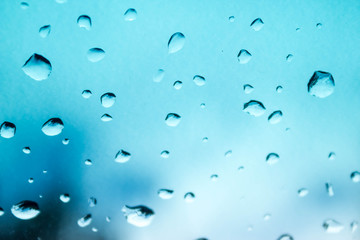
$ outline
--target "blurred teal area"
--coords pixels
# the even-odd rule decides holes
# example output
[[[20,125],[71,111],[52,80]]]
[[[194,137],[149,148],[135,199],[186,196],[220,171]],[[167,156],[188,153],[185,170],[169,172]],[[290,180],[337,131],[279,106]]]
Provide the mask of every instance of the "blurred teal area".
[[[1,0],[0,5],[0,124],[6,121],[16,124],[16,135],[12,138],[0,138],[0,206],[5,213],[0,219],[0,239],[60,239],[193,240],[204,238],[210,240],[263,239],[278,240],[281,235],[290,234],[294,240],[360,240],[360,230],[353,227],[356,222],[360,223],[360,183],[350,179],[351,172],[360,171],[360,49],[360,0],[278,0],[208,1],[124,0],[64,0],[28,0],[26,10],[18,0]],[[334,93],[325,98],[318,98],[308,94],[307,85],[315,70],[331,73],[335,81]],[[36,52],[51,62],[52,72],[44,81],[36,81],[25,74],[21,67]],[[150,225],[140,228],[128,223],[122,211],[123,205],[144,205],[156,212]],[[20,220],[11,213],[11,207],[24,199],[38,203],[41,213],[32,220]],[[42,125],[51,118],[60,118],[65,125],[60,135],[48,136],[41,131]],[[243,112],[243,105],[251,100],[258,100],[267,108],[262,116],[255,117]],[[185,44],[179,52],[169,53],[168,41],[176,31],[185,34]],[[88,61],[87,53],[92,47],[105,50],[105,57],[97,62]],[[322,226],[327,219],[337,220],[343,228],[337,233],[330,233]],[[109,108],[101,106],[100,97],[109,92],[116,94],[115,104]],[[168,112],[181,115],[180,123],[175,128],[164,123]],[[282,122],[270,125],[267,117],[276,110],[283,111]],[[122,149],[132,155],[126,163],[115,163],[115,155]],[[237,56],[241,49],[246,49],[252,56],[248,63],[240,65]],[[91,17],[90,30],[79,27],[77,20],[82,14]],[[158,189],[174,189],[174,196],[166,201],[158,196]],[[91,225],[81,228],[76,221],[88,214],[92,215]],[[271,166],[265,160],[268,153],[277,153],[280,160]],[[136,20],[125,21],[124,13],[130,8],[136,9]],[[265,23],[258,32],[249,26],[257,17]],[[51,25],[49,36],[41,37],[38,30],[45,25]],[[205,84],[199,87],[193,80],[194,75],[204,76]],[[162,68],[165,74],[161,82],[154,82],[153,77]],[[193,202],[184,202],[184,195],[189,192],[196,194]],[[328,196],[325,183],[333,184],[334,196]],[[59,198],[64,193],[70,194],[71,202],[63,203]],[[299,197],[298,192],[302,187],[310,191],[306,197]],[[107,122],[101,121],[102,114],[109,114],[114,120]],[[255,89],[247,95],[243,89],[246,83]],[[88,201],[91,196],[97,199],[96,206],[90,207]],[[81,94],[88,89],[93,93],[87,100]],[[182,87],[178,90],[173,87],[174,81],[182,81]],[[164,149],[170,152],[168,159],[160,156]],[[22,148],[31,147],[31,154],[24,154]],[[328,159],[330,152],[335,152],[336,159]],[[68,146],[61,143],[66,137],[70,140]],[[217,181],[210,180],[213,173],[218,175]],[[275,89],[280,85],[284,88],[280,94]],[[91,159],[92,165],[85,165],[85,159]],[[285,59],[290,54],[294,55],[290,62]]]

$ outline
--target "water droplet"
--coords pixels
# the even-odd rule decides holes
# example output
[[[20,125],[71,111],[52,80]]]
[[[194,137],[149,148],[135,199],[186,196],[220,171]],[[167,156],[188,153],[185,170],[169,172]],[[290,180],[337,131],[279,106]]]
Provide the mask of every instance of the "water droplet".
[[[338,233],[343,230],[344,226],[340,223],[332,219],[327,219],[329,220],[325,220],[322,226],[323,226],[324,230],[328,233]]]
[[[92,227],[92,231],[94,232],[98,232],[98,229],[94,227]]]
[[[356,221],[352,221],[354,222],[351,222],[350,227],[353,234],[358,228],[359,224],[357,221]]]
[[[2,123],[0,127],[0,133],[1,137],[6,138],[10,138],[14,137],[14,136],[16,132],[16,128],[15,124],[14,124],[10,122],[6,122],[6,121]]]
[[[62,4],[67,2],[67,0],[56,0],[57,3]]]
[[[232,153],[232,150],[227,150],[229,151],[225,152],[224,156],[227,157],[231,157]]]
[[[91,197],[88,199],[89,207],[95,207],[97,203],[97,199],[95,197]]]
[[[3,208],[0,207],[0,216],[3,216],[5,213],[3,209]]]
[[[25,154],[30,154],[31,152],[31,151],[30,147],[25,147],[24,146],[23,151]]]
[[[282,119],[283,113],[282,115],[282,111],[278,110],[276,111],[275,111],[269,115],[268,120],[270,124],[275,124],[279,123]]]
[[[62,141],[62,142],[64,145],[68,145],[70,140],[68,138],[64,138]]]
[[[201,103],[200,106],[203,110],[206,106],[206,104],[205,103]]]
[[[283,91],[283,87],[279,85],[279,86],[276,87],[276,91],[277,93],[281,93]]]
[[[242,166],[238,167],[238,170],[239,172],[243,172],[245,168],[243,167],[245,166]]]
[[[161,82],[165,75],[165,71],[162,69],[158,69],[156,73],[155,73],[153,77],[153,81],[158,83]]]
[[[33,79],[37,81],[41,81],[47,79],[52,71],[52,67],[50,61],[41,55],[34,53],[25,63],[22,67],[23,72],[27,75]]]
[[[90,225],[90,224],[92,221],[92,216],[91,214],[87,214],[87,215],[79,219],[77,222],[80,227],[85,227],[89,225]]]
[[[325,185],[327,193],[329,194],[327,195],[331,197],[335,195],[334,194],[333,187],[331,183],[326,183]]]
[[[92,92],[89,90],[84,90],[82,93],[83,98],[87,99],[91,97],[92,96]]]
[[[110,93],[106,93],[101,96],[100,100],[103,107],[108,108],[114,105],[115,101],[116,101],[116,97],[115,94],[108,92]]]
[[[205,85],[206,81],[204,77],[199,75],[195,75],[193,78],[194,83],[198,86],[202,86]]]
[[[178,51],[182,49],[185,43],[185,38],[184,34],[180,32],[175,32],[170,38],[168,42],[168,52],[169,54],[178,52]]]
[[[78,26],[81,28],[85,28],[86,30],[90,30],[92,25],[92,22],[90,17],[86,15],[82,15],[78,17],[77,22]]]
[[[299,26],[297,29],[296,27],[296,31],[299,32],[300,30]]]
[[[112,116],[111,116],[108,114],[104,114],[101,116],[101,120],[104,122],[108,122],[113,120]]]
[[[291,235],[287,234],[284,234],[280,236],[277,240],[294,240],[294,239]]]
[[[248,84],[245,84],[243,87],[244,93],[246,94],[250,94],[252,91],[253,93],[254,87]]]
[[[26,201],[22,201],[12,206],[11,211],[14,216],[18,218],[23,220],[27,220],[32,219],[39,215],[40,213],[39,207],[37,203],[32,201],[24,200]]]
[[[21,8],[25,10],[29,7],[29,4],[26,2],[21,2],[20,5]]]
[[[63,194],[61,194],[59,198],[63,203],[68,203],[71,199],[69,194],[65,193]]]
[[[42,129],[41,129],[44,134],[48,136],[55,136],[61,133],[64,127],[64,125],[61,119],[59,118],[52,118],[43,124]]]
[[[235,17],[234,16],[230,16],[229,18],[229,22],[234,22],[235,21]]]
[[[125,21],[132,21],[136,20],[137,15],[137,11],[135,9],[131,8],[130,8],[124,13],[124,17]]]
[[[180,90],[182,87],[182,82],[180,81],[175,81],[173,85],[173,86],[176,90]]]
[[[161,157],[166,159],[170,157],[169,156],[170,152],[167,150],[163,150],[165,151],[162,151],[160,155],[161,155]]]
[[[265,220],[263,221],[267,221],[270,220],[271,216],[271,214],[267,213],[269,214],[265,214],[263,218]]]
[[[355,171],[353,172],[352,172],[350,176],[352,181],[355,183],[359,183],[360,181],[360,172],[356,171]]]
[[[319,98],[323,98],[327,97],[333,93],[334,92],[335,84],[333,77],[330,73],[321,71],[315,71],[308,83],[308,92],[312,95]]]
[[[254,20],[250,25],[251,28],[255,31],[260,31],[262,28],[264,24],[264,23],[261,18],[258,18]]]
[[[258,117],[264,114],[266,109],[262,103],[258,101],[254,100],[252,100],[244,104],[243,111],[253,116]]]
[[[111,218],[108,216],[107,215],[106,220],[107,222],[111,222]]]
[[[330,152],[328,156],[328,159],[332,161],[336,159],[336,154],[334,152]]]
[[[47,172],[47,170],[43,170],[43,173],[46,174]]]
[[[129,223],[135,226],[140,227],[144,227],[150,225],[155,215],[154,211],[151,209],[145,206],[140,205],[138,206],[131,207],[125,205],[122,209],[122,210],[127,221]]]
[[[293,59],[293,55],[292,54],[288,54],[286,57],[286,61],[289,62],[291,62]]]
[[[179,124],[181,120],[181,116],[175,113],[171,113],[167,114],[167,115],[165,119],[165,122],[168,126],[175,127]]]
[[[210,177],[211,181],[215,182],[218,181],[218,177],[219,178],[217,174],[212,174]]]
[[[323,25],[321,24],[323,23],[317,23],[316,25],[317,29],[321,29]]]
[[[251,53],[244,49],[241,49],[238,54],[237,57],[240,64],[244,64],[248,63],[251,59],[252,57]]]
[[[92,48],[87,51],[87,57],[90,62],[97,62],[101,60],[105,57],[105,51],[103,49],[99,48]]]
[[[298,190],[298,196],[300,197],[304,197],[308,195],[309,191],[309,190],[305,188],[302,188]]]
[[[131,156],[131,154],[129,152],[125,151],[122,149],[118,151],[115,157],[115,162],[122,163],[124,163],[130,160]]]
[[[173,197],[174,193],[174,191],[169,189],[161,189],[159,190],[158,191],[158,196],[162,199],[171,199]]]
[[[266,158],[266,163],[268,163],[270,165],[276,164],[279,160],[279,155],[276,153],[269,153]]]
[[[85,161],[85,165],[90,166],[93,164],[91,159],[86,159]]]
[[[45,38],[50,34],[51,30],[51,26],[49,25],[45,25],[43,26],[39,29],[39,33],[40,37]]]
[[[33,178],[29,178],[28,181],[29,183],[33,183],[34,181],[34,179]]]
[[[191,192],[189,192],[185,194],[184,197],[185,202],[190,203],[194,201],[195,199],[195,194]]]
[[[208,142],[208,138],[206,137],[205,136],[202,140],[203,143],[207,143]]]

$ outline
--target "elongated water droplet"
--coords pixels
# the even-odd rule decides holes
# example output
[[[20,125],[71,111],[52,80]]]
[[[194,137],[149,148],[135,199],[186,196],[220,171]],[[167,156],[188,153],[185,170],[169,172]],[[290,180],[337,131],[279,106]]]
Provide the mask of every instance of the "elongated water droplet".
[[[327,195],[331,197],[335,195],[334,194],[333,187],[331,183],[326,183],[325,185],[327,193],[329,194]]]
[[[195,194],[191,192],[189,192],[185,194],[184,197],[185,202],[190,203],[194,201],[195,199]]]
[[[136,20],[137,15],[137,11],[133,8],[129,8],[124,14],[124,17],[125,21],[132,21]]]
[[[85,227],[89,225],[90,225],[90,224],[92,221],[92,215],[90,214],[88,214],[78,220],[77,222],[80,227]]]
[[[37,81],[41,81],[47,79],[52,71],[52,67],[50,61],[41,55],[34,53],[25,63],[22,68],[23,72],[27,75],[33,79]]]
[[[12,206],[11,211],[13,215],[19,219],[23,220],[27,220],[32,219],[39,215],[40,214],[40,210],[38,205],[36,202],[25,200],[26,201],[22,201]]]
[[[25,10],[29,7],[29,4],[26,2],[21,2],[20,5],[21,8]]]
[[[244,64],[248,63],[251,60],[252,56],[250,52],[249,52],[245,49],[241,49],[238,54],[237,57],[240,64]]]
[[[330,96],[334,91],[335,87],[335,83],[333,77],[330,73],[322,71],[315,71],[308,83],[308,92],[312,95],[319,98],[324,98]]]
[[[330,152],[328,156],[328,159],[332,161],[336,159],[336,154],[334,152]]]
[[[92,48],[90,49],[89,49],[87,53],[87,57],[90,62],[97,62],[101,60],[105,57],[105,51],[103,49],[99,48]]]
[[[253,93],[254,87],[248,84],[245,84],[243,87],[244,93],[246,94],[250,94],[252,91]]]
[[[64,127],[64,125],[61,119],[59,118],[52,118],[43,124],[42,129],[41,129],[44,134],[48,136],[55,136],[61,133]]]
[[[328,220],[325,220],[322,226],[323,226],[324,230],[328,233],[338,233],[342,231],[344,227],[343,225],[335,220],[331,219],[326,219]]]
[[[280,122],[281,122],[283,114],[282,115],[282,111],[278,110],[276,111],[275,111],[269,115],[268,120],[270,124],[276,124]]]
[[[124,163],[130,160],[131,156],[132,155],[128,152],[122,149],[118,151],[115,157],[115,162],[122,163]]]
[[[115,101],[116,101],[116,97],[114,93],[109,93],[111,92],[107,93],[106,93],[101,96],[100,100],[103,107],[108,108],[114,105]]]
[[[162,151],[160,155],[161,155],[161,157],[166,159],[170,157],[169,156],[170,152],[167,150],[163,150],[165,151]]]
[[[153,81],[158,83],[162,81],[165,75],[165,71],[162,69],[158,69],[156,73],[155,73],[153,77]]]
[[[14,137],[14,136],[16,132],[16,128],[15,124],[14,124],[10,122],[6,122],[6,121],[2,123],[0,127],[0,133],[1,137],[6,138],[10,138]]]
[[[280,236],[277,240],[294,240],[294,239],[291,235],[287,234],[284,234]]]
[[[59,198],[63,203],[68,203],[71,199],[70,200],[70,195],[66,193],[62,194],[61,194]]]
[[[266,109],[262,103],[258,101],[254,100],[252,100],[244,104],[243,111],[253,116],[258,117],[264,114]]]
[[[205,85],[206,81],[204,77],[199,75],[195,75],[193,78],[194,83],[198,86],[202,86]]]
[[[182,87],[182,82],[180,81],[175,81],[173,85],[173,86],[176,90],[180,90]]]
[[[104,122],[108,122],[113,120],[112,116],[108,114],[104,114],[101,116],[101,120]]]
[[[283,91],[283,87],[279,85],[279,86],[276,87],[276,91],[277,93],[281,93]]]
[[[262,28],[264,24],[264,23],[261,18],[258,18],[254,20],[250,25],[251,28],[255,31],[260,31]]]
[[[309,192],[308,189],[304,188],[302,188],[298,190],[298,196],[301,197],[306,197],[304,196],[308,195]]]
[[[165,119],[165,122],[168,126],[175,127],[179,124],[181,120],[181,116],[175,113],[171,113],[167,114],[167,115]]]
[[[171,199],[173,197],[174,193],[174,191],[169,189],[161,189],[159,190],[158,191],[158,196],[161,198],[166,200],[167,199]]]
[[[235,21],[235,17],[234,16],[230,16],[229,18],[229,22],[231,22],[231,23]]]
[[[31,152],[31,151],[30,147],[25,147],[24,146],[23,151],[25,154],[30,154]]]
[[[91,197],[88,199],[89,207],[95,207],[97,203],[97,199],[95,197]]]
[[[277,153],[269,153],[266,158],[266,163],[269,163],[267,164],[272,165],[278,162],[280,157],[279,156]]]
[[[50,34],[51,30],[51,26],[49,25],[45,25],[43,26],[39,29],[39,33],[40,37],[45,38]]]
[[[358,228],[359,226],[359,223],[356,221],[352,221],[354,222],[351,222],[350,227],[353,234]]]
[[[125,205],[122,209],[122,211],[128,223],[138,227],[144,227],[150,225],[154,218],[155,214],[153,210],[145,206],[141,205],[132,207]]]
[[[90,30],[92,25],[92,22],[90,17],[86,15],[82,15],[78,17],[77,22],[78,26],[81,28],[85,28],[86,30]]]
[[[211,181],[215,182],[218,181],[219,176],[216,174],[212,174],[210,177]]]
[[[175,32],[170,38],[168,42],[168,52],[169,54],[178,52],[178,51],[182,49],[185,43],[185,38],[184,34],[180,32]]]
[[[353,172],[352,172],[350,176],[351,180],[355,183],[359,183],[360,181],[360,172],[356,171],[355,171]]]
[[[92,96],[92,92],[89,90],[84,90],[82,93],[83,98],[87,99],[91,97]]]

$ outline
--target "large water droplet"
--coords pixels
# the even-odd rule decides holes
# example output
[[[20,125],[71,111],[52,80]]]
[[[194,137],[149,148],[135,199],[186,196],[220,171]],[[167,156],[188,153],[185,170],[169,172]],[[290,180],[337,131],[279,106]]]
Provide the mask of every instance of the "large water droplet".
[[[251,59],[252,56],[251,53],[244,49],[241,49],[238,54],[237,57],[240,64],[244,64],[248,63]]]
[[[168,42],[168,52],[171,53],[175,53],[182,49],[185,43],[185,38],[184,34],[180,32],[175,32],[170,38]]]
[[[89,16],[85,15],[82,15],[78,17],[77,22],[78,26],[81,28],[85,28],[86,30],[90,30],[92,25],[91,18]]]
[[[154,82],[161,82],[163,79],[165,75],[165,71],[162,69],[158,69],[156,73],[154,74],[153,79]]]
[[[294,239],[291,235],[287,234],[284,234],[280,236],[277,240],[294,240]]]
[[[254,31],[258,31],[261,30],[264,24],[264,23],[261,18],[258,18],[254,20],[250,25],[250,26]]]
[[[327,195],[331,197],[334,196],[334,192],[333,187],[331,183],[326,183],[325,185],[327,193],[329,194]]]
[[[262,103],[258,101],[254,100],[252,100],[244,104],[243,111],[253,116],[258,117],[264,114],[266,109]]]
[[[268,120],[270,124],[275,124],[279,123],[282,119],[283,113],[282,115],[282,111],[278,110],[276,111],[275,111],[269,115]]]
[[[79,219],[77,222],[80,227],[85,227],[89,225],[92,221],[92,216],[91,214],[87,214],[87,215]]]
[[[13,205],[11,209],[12,214],[16,217],[23,220],[27,220],[32,219],[39,215],[40,213],[39,207],[37,203],[32,201],[24,200],[26,201],[22,201],[17,204]]]
[[[55,136],[61,133],[64,127],[64,125],[61,119],[59,118],[52,118],[43,124],[42,129],[41,129],[44,134],[48,136]]]
[[[350,176],[351,180],[355,183],[359,183],[360,181],[360,172],[356,171],[355,171],[353,172],[352,172]]]
[[[122,209],[122,210],[127,221],[129,223],[135,226],[140,227],[144,227],[150,225],[155,215],[154,211],[151,209],[145,206],[140,205],[138,206],[131,207],[125,205]]]
[[[325,220],[322,226],[323,226],[324,230],[328,233],[338,233],[343,230],[344,226],[340,223],[332,219],[327,219],[329,220]]]
[[[124,17],[125,21],[132,21],[136,20],[137,15],[137,11],[135,9],[131,8],[130,8],[124,13]]]
[[[16,132],[16,128],[15,124],[14,124],[10,122],[6,122],[6,121],[2,123],[0,127],[0,133],[1,137],[6,138],[10,138],[14,137],[14,136]]]
[[[104,122],[108,122],[113,120],[112,116],[108,114],[104,114],[101,116],[101,120]]]
[[[92,96],[92,92],[89,90],[84,90],[82,93],[83,98],[87,99],[91,97]]]
[[[50,34],[51,30],[51,26],[49,25],[45,25],[43,26],[39,29],[39,33],[40,37],[45,38]]]
[[[179,124],[181,120],[181,116],[175,113],[171,113],[167,114],[167,115],[165,119],[165,122],[168,126],[175,127]]]
[[[248,84],[245,84],[243,87],[244,93],[246,94],[250,94],[252,91],[253,93],[254,87]]]
[[[195,194],[191,192],[189,192],[185,194],[184,197],[185,202],[190,203],[194,201],[195,199]]]
[[[122,149],[118,151],[115,157],[115,162],[122,163],[124,163],[130,160],[131,156],[131,154],[129,152],[125,151]]]
[[[61,194],[59,198],[63,203],[68,203],[70,200],[71,199],[69,194],[65,193],[63,194]]]
[[[108,108],[114,105],[115,101],[116,101],[116,97],[114,93],[109,93],[111,92],[107,93],[106,93],[101,96],[100,100],[103,107]]]
[[[87,53],[87,57],[90,62],[97,62],[101,60],[105,57],[105,51],[103,49],[99,48],[92,48],[90,49],[89,49]]]
[[[309,190],[305,188],[302,188],[298,190],[298,196],[301,197],[305,197],[307,194],[308,196]]]
[[[199,75],[195,75],[193,78],[194,83],[198,86],[202,86],[205,85],[206,81],[204,77]]]
[[[312,95],[319,98],[323,98],[327,97],[333,93],[334,92],[335,84],[333,77],[330,73],[321,71],[315,71],[308,83],[308,92]]]
[[[52,67],[50,61],[41,55],[34,53],[25,63],[22,68],[25,74],[35,80],[40,81],[44,80],[48,78],[52,70]]]
[[[277,153],[269,153],[266,158],[266,162],[270,165],[272,165],[278,162],[280,157],[279,156]]]
[[[158,196],[163,199],[171,199],[173,197],[174,193],[174,191],[169,189],[161,189],[159,190],[158,191]]]

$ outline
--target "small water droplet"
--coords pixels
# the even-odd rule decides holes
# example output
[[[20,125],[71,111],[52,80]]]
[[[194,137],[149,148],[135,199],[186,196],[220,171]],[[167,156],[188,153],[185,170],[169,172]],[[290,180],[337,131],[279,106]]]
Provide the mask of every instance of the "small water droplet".
[[[140,227],[144,227],[150,225],[154,218],[155,214],[153,210],[145,206],[140,205],[132,207],[125,205],[122,209],[122,210],[127,221],[129,223],[135,226]]]
[[[25,154],[30,154],[31,152],[31,151],[30,147],[25,147],[22,149]]]
[[[87,51],[87,57],[90,62],[98,62],[104,58],[105,56],[105,51],[103,49],[99,48],[92,48]]]
[[[296,28],[296,31],[299,32],[301,30],[298,26],[298,28]]]
[[[100,101],[103,107],[108,108],[114,105],[115,101],[116,101],[116,97],[114,93],[112,93],[108,92],[108,93],[103,94],[100,99]]]
[[[174,191],[169,189],[162,189],[158,190],[158,196],[162,199],[166,199],[164,200],[171,199],[174,195]]]
[[[21,8],[25,10],[29,7],[29,4],[26,2],[21,2],[20,5]]]
[[[265,214],[263,218],[265,220],[263,221],[267,221],[270,220],[271,216],[271,214],[267,213],[269,214]]]
[[[176,90],[180,90],[182,87],[182,82],[180,81],[175,81],[173,85],[173,86]]]
[[[90,17],[86,15],[82,15],[78,17],[77,22],[78,26],[81,28],[85,28],[86,30],[90,30],[92,25],[92,22]]]
[[[13,215],[19,219],[23,220],[27,220],[32,219],[39,215],[40,213],[39,207],[37,203],[32,201],[24,200],[26,201],[22,201],[12,206],[11,211]]]
[[[317,23],[316,25],[317,29],[321,29],[323,25],[321,24],[323,23]]]
[[[43,170],[43,174],[46,174],[47,172],[47,170]]]
[[[231,22],[231,23],[235,21],[235,17],[234,16],[230,16],[229,18],[229,22]]]
[[[67,2],[67,0],[56,0],[57,3],[62,4]]]
[[[62,142],[64,145],[68,145],[70,141],[68,138],[64,138],[62,141]]]
[[[208,138],[206,137],[205,136],[202,140],[203,143],[207,143],[208,142]]]
[[[319,98],[324,98],[329,96],[334,92],[335,84],[333,77],[330,73],[321,71],[315,71],[308,83],[308,92],[312,95]]]
[[[124,163],[130,160],[131,156],[132,155],[128,152],[122,149],[118,151],[115,157],[115,162],[122,163]]]
[[[243,172],[245,168],[244,166],[239,166],[238,169],[239,172]]]
[[[14,137],[14,136],[16,132],[16,128],[15,124],[14,124],[10,122],[6,122],[6,121],[2,123],[0,127],[0,133],[1,137],[6,138],[10,138]]]
[[[29,178],[28,181],[29,183],[33,183],[34,181],[34,179],[33,178]]]
[[[185,202],[190,203],[192,203],[195,199],[195,194],[191,192],[189,192],[185,194],[184,197]]]
[[[332,161],[336,159],[336,154],[334,152],[330,152],[328,156],[328,159]]]
[[[288,54],[286,57],[286,61],[289,62],[291,62],[292,61],[294,56],[292,54]]]
[[[95,197],[91,197],[88,199],[89,207],[95,207],[97,203],[97,199]]]
[[[107,215],[106,220],[107,222],[111,222],[111,218],[108,216]]]
[[[137,12],[134,8],[130,8],[124,13],[124,17],[125,21],[132,21],[136,20],[137,16]]]
[[[243,87],[244,93],[246,94],[250,94],[252,91],[253,93],[254,87],[248,84],[245,84]]]
[[[352,221],[354,222],[351,222],[350,227],[353,234],[358,228],[359,224],[357,221],[356,221]]]
[[[3,216],[5,213],[3,209],[3,208],[0,207],[0,216]]]
[[[334,194],[333,187],[331,183],[326,183],[325,185],[327,193],[329,194],[327,195],[331,197],[335,195]]]
[[[279,85],[279,86],[276,87],[276,92],[278,93],[282,93],[283,89],[283,87]]]
[[[165,71],[162,69],[158,69],[156,73],[155,73],[153,77],[153,81],[158,83],[162,81],[165,75]]]
[[[41,129],[44,134],[48,136],[55,136],[61,133],[64,127],[64,125],[61,119],[59,118],[52,118],[43,124],[42,129]]]
[[[175,113],[171,113],[167,114],[167,115],[165,119],[165,123],[169,126],[171,127],[175,127],[180,123],[181,119],[181,116]]]
[[[353,172],[352,172],[350,176],[351,180],[355,183],[359,183],[360,181],[360,172],[356,171],[355,171]]]
[[[343,225],[335,220],[331,219],[326,219],[328,220],[325,220],[322,226],[323,226],[324,230],[328,233],[338,233],[342,231],[344,227]]]
[[[294,240],[294,239],[291,235],[287,234],[284,234],[280,236],[277,240]]]
[[[185,38],[184,34],[180,32],[175,32],[170,38],[168,42],[168,53],[170,54],[175,53],[182,49],[185,43]]]
[[[83,98],[87,99],[91,97],[92,96],[92,92],[89,90],[84,90],[82,93]]]
[[[304,197],[308,195],[309,191],[309,190],[305,188],[302,188],[298,190],[298,196],[300,197]]]
[[[77,222],[80,227],[85,227],[89,225],[90,225],[90,224],[92,221],[92,215],[90,214],[88,214],[78,220]]]
[[[22,67],[23,72],[27,75],[33,79],[37,81],[41,81],[47,79],[51,73],[52,69],[52,67],[50,61],[41,55],[34,53],[25,63]]]
[[[170,157],[169,156],[170,152],[167,150],[163,150],[165,151],[162,151],[160,155],[161,155],[161,157],[166,159]]]
[[[194,83],[198,86],[202,86],[205,85],[206,81],[204,77],[199,75],[195,75],[193,78]]]
[[[228,158],[229,156],[230,158],[232,154],[232,150],[227,150],[229,151],[225,152],[224,156]]]
[[[253,116],[258,117],[264,114],[266,109],[262,103],[258,101],[254,100],[252,100],[244,104],[243,111]]]
[[[276,164],[279,160],[280,157],[279,156],[277,153],[269,153],[266,158],[266,163],[268,163],[270,165]]]
[[[203,110],[206,106],[206,104],[205,103],[201,103],[200,106]]]
[[[108,114],[104,114],[101,116],[101,120],[104,122],[108,122],[113,120],[112,116],[111,116]]]
[[[262,28],[264,24],[264,23],[261,18],[258,18],[254,20],[250,25],[251,28],[255,31],[260,31]]]
[[[268,120],[269,123],[272,124],[276,124],[280,122],[281,122],[283,114],[282,115],[282,111],[278,110],[276,111],[275,111],[269,115]]]
[[[86,159],[84,163],[86,164],[84,165],[91,166],[93,164],[91,159]]]
[[[69,194],[65,193],[63,194],[61,194],[59,198],[63,203],[68,203],[71,199]]]
[[[217,174],[212,174],[210,177],[211,181],[215,182],[218,181],[218,177],[219,178]]]
[[[49,25],[45,25],[43,26],[39,29],[39,33],[40,37],[45,38],[50,34],[51,30],[51,26]]]
[[[98,229],[94,227],[92,227],[92,231],[94,232],[98,232]]]
[[[237,57],[240,64],[244,64],[248,63],[251,60],[252,56],[250,52],[249,52],[245,49],[241,49],[238,54]]]

